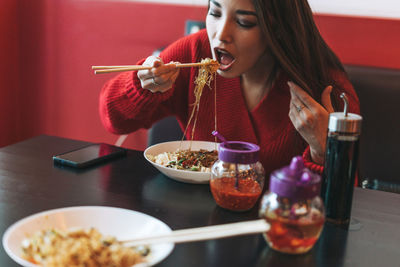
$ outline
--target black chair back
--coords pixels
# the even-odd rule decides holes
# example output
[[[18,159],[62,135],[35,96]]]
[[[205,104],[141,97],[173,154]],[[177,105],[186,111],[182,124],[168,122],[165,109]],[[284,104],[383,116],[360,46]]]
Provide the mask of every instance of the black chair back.
[[[362,129],[360,140],[360,184],[363,180],[374,181],[375,186],[380,180],[384,184],[400,184],[400,173],[399,173],[400,153],[400,70],[396,70],[361,66],[345,66],[346,70],[353,85],[359,97],[360,101],[361,114],[363,118]]]

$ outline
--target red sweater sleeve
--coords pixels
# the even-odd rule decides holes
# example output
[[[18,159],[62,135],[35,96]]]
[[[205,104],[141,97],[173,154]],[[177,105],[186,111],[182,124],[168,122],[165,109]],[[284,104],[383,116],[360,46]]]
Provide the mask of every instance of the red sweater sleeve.
[[[168,116],[174,115],[181,119],[188,115],[184,113],[187,104],[187,92],[191,79],[192,74],[190,69],[181,69],[178,77],[171,89],[163,93],[153,93],[141,87],[141,83],[137,76],[137,71],[122,73],[113,78],[104,85],[101,92],[99,100],[99,112],[101,120],[105,128],[109,131],[116,134],[124,134],[132,132],[142,128],[150,128],[154,122]],[[208,42],[207,36],[205,30],[203,32],[182,38],[165,49],[160,55],[165,63],[173,61],[184,62],[196,62],[198,54],[203,52],[208,47],[203,44]],[[141,64],[145,61],[143,59],[137,63]]]
[[[133,72],[125,72],[112,79],[104,85],[101,92],[99,102],[99,111],[101,120],[105,128],[109,131],[116,134],[122,134],[132,132],[143,127],[147,128],[151,126],[148,124],[149,120],[144,116],[146,112],[151,113],[155,106],[167,98],[172,94],[172,89],[164,93],[151,93],[150,91],[142,89],[136,71]]]

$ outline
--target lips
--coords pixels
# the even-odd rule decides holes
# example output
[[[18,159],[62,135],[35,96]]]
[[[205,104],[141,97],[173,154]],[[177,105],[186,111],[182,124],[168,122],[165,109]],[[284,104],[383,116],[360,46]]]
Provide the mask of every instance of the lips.
[[[215,48],[215,54],[219,63],[220,63],[220,70],[225,71],[229,69],[232,65],[234,63],[235,59],[229,52],[223,49],[217,48]]]

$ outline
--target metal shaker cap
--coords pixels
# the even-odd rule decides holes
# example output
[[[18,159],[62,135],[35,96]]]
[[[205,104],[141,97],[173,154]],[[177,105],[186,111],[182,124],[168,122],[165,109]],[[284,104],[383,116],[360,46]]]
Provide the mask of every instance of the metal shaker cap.
[[[362,118],[359,114],[349,113],[347,112],[348,108],[348,101],[346,96],[344,92],[340,96],[344,101],[344,111],[342,112],[335,112],[330,114],[329,119],[328,130],[331,132],[336,132],[347,133],[360,134],[361,132],[361,126]]]

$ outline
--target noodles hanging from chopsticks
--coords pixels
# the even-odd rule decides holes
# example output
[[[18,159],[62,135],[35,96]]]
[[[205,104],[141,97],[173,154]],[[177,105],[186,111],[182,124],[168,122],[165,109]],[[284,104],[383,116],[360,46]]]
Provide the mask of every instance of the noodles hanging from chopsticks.
[[[190,142],[193,140],[200,107],[200,101],[203,90],[206,84],[211,88],[211,84],[212,80],[216,78],[216,73],[219,67],[219,63],[213,59],[207,58],[206,59],[202,59],[201,63],[206,63],[199,68],[198,74],[194,81],[195,85],[194,92],[195,98],[195,102],[192,104],[193,108],[185,130],[182,138],[182,142],[186,134],[189,126],[192,121],[193,117],[194,117],[193,127],[192,130]],[[215,131],[217,126],[216,119],[216,103],[215,106]],[[188,149],[191,150],[191,143]],[[216,95],[215,99],[216,102]],[[216,90],[215,93],[216,94]]]

